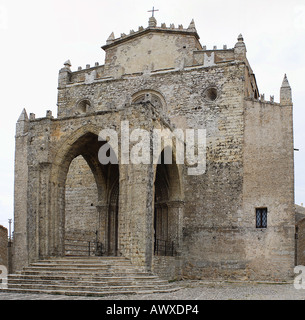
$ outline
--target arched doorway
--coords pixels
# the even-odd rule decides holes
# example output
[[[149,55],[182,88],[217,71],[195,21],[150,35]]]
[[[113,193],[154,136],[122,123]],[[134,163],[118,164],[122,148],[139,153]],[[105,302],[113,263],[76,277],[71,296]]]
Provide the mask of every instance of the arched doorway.
[[[81,246],[84,248],[77,254],[76,249],[71,255],[116,255],[118,250],[118,223],[117,221],[119,213],[119,166],[116,164],[111,164],[103,165],[99,162],[98,153],[105,141],[98,141],[98,134],[91,132],[87,132],[75,139],[76,134],[72,135],[73,142],[67,141],[65,149],[59,152],[61,156],[54,162],[53,187],[54,201],[52,205],[52,211],[53,213],[51,221],[54,232],[50,237],[50,247],[54,249],[50,251],[51,255],[61,256],[66,254],[66,249],[67,238],[71,236],[72,229],[78,229],[73,233],[79,239],[74,239],[74,247]],[[86,208],[87,213],[90,211],[91,215],[87,214],[82,219],[83,212],[80,212]],[[78,181],[70,182],[78,176],[79,178],[78,182],[84,185],[75,185]],[[90,181],[83,181],[88,177],[91,176]],[[70,194],[67,198],[67,190]],[[73,203],[73,197],[76,199]],[[68,209],[69,213],[65,210]]]
[[[154,186],[154,256],[175,256],[179,250],[181,239],[181,217],[182,211],[179,209],[182,203],[181,201],[182,197],[179,171],[174,158],[172,164],[165,164],[164,161],[164,149],[160,156],[161,162],[157,165]]]
[[[97,241],[98,223],[98,217],[96,207],[98,199],[97,185],[92,172],[89,166],[83,157],[80,155],[72,160],[68,171],[65,188],[65,255],[85,255],[89,254],[89,242],[93,243],[90,250],[92,254],[95,249],[94,243]]]

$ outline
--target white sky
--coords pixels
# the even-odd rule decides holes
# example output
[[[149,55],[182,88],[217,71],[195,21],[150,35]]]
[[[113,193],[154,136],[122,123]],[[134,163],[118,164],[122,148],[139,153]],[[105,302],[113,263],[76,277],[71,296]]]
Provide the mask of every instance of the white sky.
[[[154,13],[159,25],[166,23],[182,24],[186,28],[194,17],[201,44],[211,48],[216,44],[220,49],[225,43],[230,48],[234,47],[238,36],[241,32],[247,47],[247,56],[256,77],[260,93],[265,93],[265,99],[269,100],[270,95],[275,95],[275,101],[279,103],[279,92],[283,77],[286,72],[293,91],[295,148],[299,148],[300,152],[295,152],[295,200],[296,204],[305,203],[305,107],[301,104],[305,99],[304,81],[305,75],[305,0],[258,0],[254,1],[244,0],[162,0],[26,0],[0,0],[0,61],[1,65],[0,90],[2,116],[0,121],[0,224],[8,227],[8,219],[13,217],[14,149],[15,124],[23,108],[39,117],[44,117],[47,110],[51,110],[56,117],[57,86],[58,72],[67,59],[71,59],[73,72],[81,65],[84,69],[87,64],[104,63],[104,53],[100,47],[105,44],[112,30],[118,38],[122,32],[128,34],[131,29],[137,30],[140,25],[147,27],[150,13],[146,12],[153,7],[161,11]]]

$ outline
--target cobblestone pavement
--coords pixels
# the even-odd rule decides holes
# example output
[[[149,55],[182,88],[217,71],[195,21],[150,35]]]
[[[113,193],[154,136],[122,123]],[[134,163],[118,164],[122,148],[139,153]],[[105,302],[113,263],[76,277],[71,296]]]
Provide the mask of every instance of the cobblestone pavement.
[[[292,284],[272,284],[250,283],[238,283],[216,282],[190,281],[181,281],[174,283],[181,287],[179,291],[172,293],[152,294],[130,295],[121,295],[102,297],[78,297],[59,295],[35,294],[23,294],[0,292],[0,300],[305,300],[305,289],[296,290]]]

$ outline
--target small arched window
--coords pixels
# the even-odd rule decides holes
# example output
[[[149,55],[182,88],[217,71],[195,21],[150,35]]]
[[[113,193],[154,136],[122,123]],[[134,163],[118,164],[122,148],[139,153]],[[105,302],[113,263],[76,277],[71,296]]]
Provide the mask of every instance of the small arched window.
[[[83,99],[79,101],[77,105],[77,112],[83,114],[88,112],[91,106],[91,103],[89,99]]]
[[[161,94],[155,91],[151,90],[144,90],[134,94],[132,97],[132,102],[135,103],[140,103],[149,102],[157,109],[161,111],[164,111],[165,109],[165,100]]]

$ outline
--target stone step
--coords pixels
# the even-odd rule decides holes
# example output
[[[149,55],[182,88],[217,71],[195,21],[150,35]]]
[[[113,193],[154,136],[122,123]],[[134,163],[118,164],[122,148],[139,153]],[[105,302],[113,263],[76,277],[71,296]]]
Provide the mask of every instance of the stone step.
[[[90,291],[94,292],[101,291],[105,292],[112,291],[136,291],[143,290],[147,291],[154,290],[164,290],[173,288],[169,285],[138,285],[116,286],[103,286],[81,285],[75,285],[53,284],[41,284],[37,283],[33,284],[26,284],[24,283],[20,284],[13,283],[9,283],[8,288],[11,289],[16,289],[23,288],[21,289],[42,290],[53,290],[68,291],[66,290],[73,291]]]
[[[40,261],[38,262],[43,262],[50,261],[54,262],[69,261],[73,263],[77,263],[82,260],[82,261],[86,262],[90,261],[91,262],[95,262],[106,263],[107,261],[118,262],[128,262],[130,265],[131,261],[130,260],[124,257],[104,256],[100,257],[100,256],[66,256],[57,258],[50,257]]]
[[[82,259],[103,260],[107,260],[111,259],[116,260],[121,260],[130,261],[130,259],[123,256],[103,255],[105,256],[92,256],[82,257]],[[74,260],[74,258],[72,257],[62,256],[58,257],[48,256],[50,257],[45,257],[44,260],[39,260],[41,261],[48,260],[52,260],[57,261],[66,259],[70,260]],[[77,260],[77,257],[76,258]]]
[[[113,260],[109,259],[105,260],[83,259],[63,259],[58,261],[54,260],[44,260],[34,263],[31,264],[34,265],[42,264],[47,265],[73,265],[77,264],[78,265],[88,265],[86,264],[93,265],[99,265],[103,266],[103,265],[107,266],[107,265],[128,266],[132,266],[131,262],[128,260]]]
[[[105,270],[122,270],[120,269],[129,270],[127,271],[132,270],[139,272],[139,269],[131,265],[124,266],[118,265],[109,265],[87,264],[47,264],[39,263],[37,264],[32,264],[29,266],[24,268],[24,270],[32,269],[35,270],[48,270],[46,269],[53,270]]]
[[[137,274],[133,274],[111,273],[91,273],[93,272],[80,273],[76,274],[75,272],[57,272],[59,273],[51,272],[46,272],[42,273],[37,271],[30,271],[26,272],[22,272],[21,275],[36,276],[49,276],[62,277],[60,276],[67,277],[72,277],[74,276],[80,279],[110,279],[108,278],[117,279],[153,279],[157,278],[157,277],[153,275]]]
[[[34,263],[50,263],[59,264],[63,263],[72,264],[76,264],[80,263],[85,264],[102,264],[100,265],[109,264],[117,264],[128,265],[132,265],[131,261],[127,260],[106,259],[95,259],[87,257],[83,257],[80,256],[76,257],[66,257],[66,259],[55,260],[49,259],[41,260]]]
[[[51,258],[44,260],[38,261],[23,269],[20,273],[8,276],[8,290],[16,290],[13,292],[25,292],[76,295],[90,295],[99,296],[115,294],[128,294],[143,292],[149,293],[160,292],[166,292],[179,289],[174,287],[166,281],[161,279],[149,272],[144,272],[133,266],[129,260],[122,257],[92,257],[80,258],[62,257],[57,259]]]
[[[57,260],[47,260],[39,261],[39,264],[43,264],[48,265],[48,264],[57,265],[62,265],[60,264],[69,265],[73,265],[77,264],[86,265],[86,264],[93,265],[103,265],[107,266],[108,265],[127,266],[132,266],[131,262],[127,260],[113,260],[109,259],[105,260],[101,260],[97,259],[98,260],[90,259],[85,259],[78,257],[77,256],[78,259],[66,259],[55,261]]]
[[[108,271],[107,272],[99,270],[83,270],[78,272],[71,270],[68,271],[64,269],[62,270],[39,270],[27,269],[29,270],[25,270],[20,274],[29,275],[59,275],[57,276],[64,275],[68,276],[71,275],[78,275],[79,277],[86,276],[94,276],[98,277],[99,276],[109,277],[113,276],[126,277],[132,277],[139,276],[152,277],[153,275],[140,272],[126,271],[118,271],[114,272]]]
[[[169,283],[165,280],[156,280],[158,279],[150,280],[146,280],[144,279],[140,280],[132,279],[128,280],[124,279],[117,280],[109,279],[104,279],[101,281],[91,280],[83,280],[67,278],[68,279],[56,279],[54,276],[53,279],[44,279],[43,277],[37,278],[28,277],[28,278],[15,277],[11,277],[9,281],[10,284],[21,284],[19,283],[26,284],[53,284],[51,283],[57,284],[59,283],[67,285],[79,285],[107,287],[108,286],[116,286],[139,285],[147,286],[156,285],[168,285]]]
[[[120,269],[129,270],[135,270],[139,271],[140,270],[136,268],[131,265],[120,265],[100,264],[62,264],[42,263],[33,263],[27,268],[31,268],[33,267],[38,269],[39,268],[44,268],[53,269],[64,268],[68,270],[73,269],[80,269],[78,270],[91,269],[110,270],[110,269],[115,270],[122,270]]]
[[[100,297],[116,295],[121,295],[142,294],[165,293],[175,292],[176,291],[181,289],[179,288],[173,288],[164,290],[162,289],[157,289],[145,291],[144,290],[134,291],[95,291],[97,292],[91,291],[80,291],[66,290],[68,291],[62,290],[47,290],[43,289],[39,290],[35,289],[24,289],[20,288],[16,289],[12,288],[13,289],[1,289],[1,292],[15,293],[19,293],[30,294],[30,293],[37,294],[48,294],[55,295],[78,296],[83,296]]]
[[[12,274],[8,275],[8,279],[12,280],[17,279],[21,279],[20,280],[24,279],[43,280],[69,280],[73,281],[78,279],[82,279],[93,281],[148,281],[152,281],[169,282],[166,280],[161,279],[154,275],[148,275],[144,274],[138,275],[120,276],[116,275],[109,276],[105,276],[105,274],[100,274],[96,275],[92,274],[77,274],[73,273],[68,273],[62,274],[64,273],[55,274],[53,273],[49,275],[47,274],[36,274],[32,275],[22,274]]]
[[[76,275],[75,273],[69,274],[62,275],[64,274],[54,275],[55,274],[49,275],[42,274],[34,275],[26,275],[22,274],[8,275],[8,279],[11,281],[16,280],[23,280],[32,279],[36,281],[43,280],[64,281],[66,280],[75,281],[79,280],[80,281],[113,282],[118,282],[118,283],[134,281],[135,282],[153,281],[164,282],[169,282],[166,280],[162,280],[155,276],[131,276],[127,277],[123,276],[109,276],[101,275],[97,276],[87,275]]]

